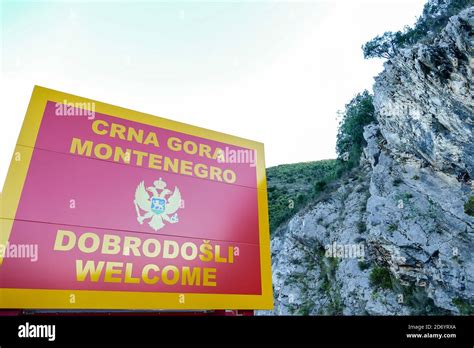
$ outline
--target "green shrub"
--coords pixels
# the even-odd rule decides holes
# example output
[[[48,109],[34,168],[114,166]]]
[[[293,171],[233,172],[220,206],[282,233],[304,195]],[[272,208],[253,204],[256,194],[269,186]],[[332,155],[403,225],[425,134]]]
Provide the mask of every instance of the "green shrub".
[[[396,187],[400,186],[401,183],[402,185],[403,181],[401,178],[397,178],[393,180],[393,185]]]
[[[314,188],[315,193],[318,193],[324,191],[327,186],[327,183],[323,180],[322,180],[315,183]]]
[[[397,203],[401,200],[404,204],[410,204],[410,200],[415,197],[413,195],[413,194],[409,192],[404,192],[406,193],[401,193],[396,195],[394,198],[394,199]]]
[[[388,226],[388,231],[390,232],[394,232],[398,229],[398,225],[397,224],[393,224],[393,223]]]
[[[297,203],[300,204],[304,203],[306,199],[306,196],[303,194],[299,194],[297,197]]]
[[[467,301],[460,298],[455,298],[457,299],[453,299],[452,302],[458,309],[460,311],[461,315],[474,315],[474,307],[468,302]]]
[[[331,289],[331,284],[327,276],[324,276],[321,283],[320,287],[320,291],[321,291],[326,294],[329,294]]]
[[[376,266],[371,272],[369,277],[370,283],[373,286],[377,288],[387,289],[391,289],[392,287],[392,280],[390,271],[386,268],[378,266]]]
[[[295,312],[295,314],[299,315],[306,316],[310,315],[312,308],[314,308],[314,303],[313,303],[310,301],[306,301],[299,306]]]
[[[474,196],[471,196],[466,203],[465,202],[464,209],[465,213],[471,216],[474,216]]]
[[[367,262],[359,261],[358,264],[358,266],[361,271],[364,271],[367,270],[370,266],[371,265]]]

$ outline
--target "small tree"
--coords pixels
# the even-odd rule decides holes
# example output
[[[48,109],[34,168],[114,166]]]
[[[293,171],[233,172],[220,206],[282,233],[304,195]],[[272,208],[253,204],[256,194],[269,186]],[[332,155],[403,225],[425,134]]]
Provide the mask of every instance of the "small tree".
[[[357,165],[365,142],[363,135],[363,128],[370,123],[375,121],[373,101],[372,95],[366,90],[363,92],[358,94],[345,106],[345,110],[340,121],[339,126],[336,144],[336,150],[339,157],[346,153],[350,154],[344,160],[348,163],[350,168]]]
[[[397,52],[398,43],[402,40],[402,33],[399,31],[395,33],[391,32],[386,32],[381,36],[377,36],[373,39],[362,46],[363,53],[365,59],[377,57],[378,58],[384,58],[388,59],[393,57]]]

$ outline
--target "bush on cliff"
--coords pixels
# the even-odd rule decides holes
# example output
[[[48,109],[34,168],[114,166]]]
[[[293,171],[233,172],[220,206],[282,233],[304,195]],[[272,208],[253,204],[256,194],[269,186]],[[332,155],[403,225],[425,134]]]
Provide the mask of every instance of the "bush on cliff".
[[[363,134],[364,127],[369,124],[376,121],[374,114],[373,96],[366,90],[365,91],[356,95],[346,106],[339,125],[336,146],[336,150],[339,157],[346,161],[349,169],[358,165],[361,153],[363,148],[366,144]]]

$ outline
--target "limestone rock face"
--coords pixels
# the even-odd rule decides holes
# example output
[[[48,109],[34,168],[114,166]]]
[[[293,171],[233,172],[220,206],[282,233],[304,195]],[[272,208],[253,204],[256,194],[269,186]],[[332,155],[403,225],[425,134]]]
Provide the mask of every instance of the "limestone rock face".
[[[273,233],[271,244],[275,307],[274,311],[258,311],[259,315],[274,314],[407,315],[412,314],[462,314],[462,306],[472,308],[474,301],[474,218],[464,213],[464,204],[474,193],[474,119],[473,80],[474,6],[452,17],[444,30],[429,44],[421,43],[399,52],[385,64],[385,69],[375,80],[374,101],[378,123],[367,126],[363,134],[367,143],[358,169],[342,179],[330,194],[304,209]],[[380,279],[392,282],[386,287]]]
[[[413,154],[426,161],[432,166],[452,174],[458,174],[464,171],[474,174],[474,104],[473,100],[474,92],[473,76],[474,60],[474,8],[470,8],[451,18],[447,26],[431,45],[419,44],[411,48],[402,50],[392,59],[385,64],[385,69],[376,79],[374,101],[382,134],[391,149]]]

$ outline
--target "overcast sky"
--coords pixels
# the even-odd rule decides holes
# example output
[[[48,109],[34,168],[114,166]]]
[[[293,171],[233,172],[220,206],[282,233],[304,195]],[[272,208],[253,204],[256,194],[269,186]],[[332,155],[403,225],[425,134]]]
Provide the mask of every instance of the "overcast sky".
[[[215,1],[211,2],[183,1],[164,2],[112,1],[1,1],[1,79],[0,150],[0,189],[3,184],[34,84],[258,141],[265,143],[266,165],[271,166],[279,164],[333,158],[337,128],[337,113],[358,92],[372,87],[374,77],[382,68],[382,60],[363,60],[361,45],[376,35],[388,30],[397,30],[412,24],[421,12],[425,0],[381,0],[285,1]]]

